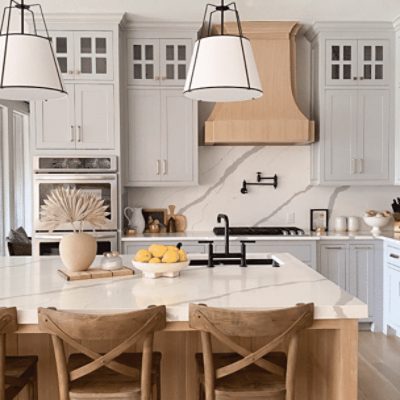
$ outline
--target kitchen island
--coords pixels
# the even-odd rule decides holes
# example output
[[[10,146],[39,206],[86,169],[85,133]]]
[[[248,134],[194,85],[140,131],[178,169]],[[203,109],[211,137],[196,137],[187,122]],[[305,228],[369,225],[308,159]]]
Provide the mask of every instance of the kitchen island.
[[[56,375],[49,337],[38,332],[36,307],[56,307],[63,310],[106,313],[133,310],[147,307],[152,304],[166,304],[168,323],[166,330],[156,335],[155,348],[163,353],[162,366],[162,386],[163,400],[195,400],[197,390],[194,354],[200,350],[199,335],[188,327],[188,304],[193,303],[205,303],[210,306],[256,310],[288,307],[300,303],[314,302],[315,306],[315,321],[313,326],[301,336],[296,400],[357,400],[357,370],[358,320],[368,316],[367,306],[289,254],[275,254],[281,267],[253,266],[244,269],[237,266],[227,266],[210,269],[203,267],[190,267],[182,272],[179,278],[142,279],[139,272],[133,277],[67,282],[56,273],[61,264],[58,258],[34,258],[28,257],[0,258],[0,306],[14,306],[18,307],[19,332],[9,338],[9,348],[16,354],[38,354],[40,358],[39,371],[40,399],[57,399]],[[253,349],[257,347],[257,340],[250,340],[248,346]],[[125,256],[125,263],[129,265],[130,256]]]

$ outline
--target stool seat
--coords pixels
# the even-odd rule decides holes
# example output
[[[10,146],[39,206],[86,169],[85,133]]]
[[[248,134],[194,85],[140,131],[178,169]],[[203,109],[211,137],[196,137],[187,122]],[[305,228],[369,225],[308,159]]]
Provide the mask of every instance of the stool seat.
[[[71,400],[76,399],[91,399],[95,398],[104,399],[110,398],[111,399],[119,398],[124,399],[136,399],[140,400],[141,392],[141,385],[140,380],[135,380],[117,373],[107,368],[101,368],[85,376],[70,383],[70,394]],[[142,353],[125,353],[115,359],[115,360],[125,365],[133,367],[141,371],[142,357]],[[83,354],[73,354],[69,357],[68,364],[68,370],[73,370],[89,363],[92,360]],[[160,375],[161,352],[154,352],[152,359],[152,381],[156,383]],[[93,397],[96,392],[97,396]]]
[[[215,383],[215,395],[232,395],[236,398],[242,397],[247,399],[251,396],[280,395],[277,399],[285,399],[286,388],[285,385],[285,378],[272,374],[253,364],[233,374],[216,380]],[[241,360],[241,357],[234,353],[213,353],[213,360],[215,368],[219,368],[237,361]],[[277,352],[268,354],[264,359],[272,362],[285,368],[286,364],[286,354]],[[204,373],[203,354],[199,352],[196,356],[196,361],[202,385],[204,386]]]

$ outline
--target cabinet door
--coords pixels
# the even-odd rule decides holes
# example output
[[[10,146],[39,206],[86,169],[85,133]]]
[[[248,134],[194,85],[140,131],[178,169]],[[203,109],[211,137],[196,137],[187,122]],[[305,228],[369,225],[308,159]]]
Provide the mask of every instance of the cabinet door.
[[[59,66],[63,79],[67,80],[70,79],[74,79],[75,72],[74,59],[74,36],[73,32],[53,31],[50,35],[52,42],[55,55],[58,61]]]
[[[386,266],[386,285],[385,290],[387,291],[386,296],[386,307],[385,314],[387,315],[387,319],[390,324],[400,328],[400,269],[388,263]]]
[[[357,153],[356,149],[357,143],[358,89],[350,90],[342,89],[344,90],[330,90],[326,91],[325,117],[326,115],[325,126],[324,149],[325,181],[335,182],[348,181],[354,179],[357,173]]]
[[[159,39],[128,39],[128,84],[133,85],[155,86],[159,86],[160,82],[159,46]]]
[[[366,245],[350,245],[350,259],[348,273],[348,285],[347,290],[353,295],[357,297],[364,302],[368,304],[369,317],[373,317],[374,313],[374,278],[373,276],[375,260],[375,253],[374,246]]]
[[[389,169],[390,154],[389,141],[390,117],[389,90],[370,89],[372,90],[359,90],[358,101],[358,118],[357,141],[357,171],[358,175],[357,179],[368,180],[389,180],[390,176]]]
[[[128,89],[129,118],[129,143],[126,157],[128,161],[128,175],[127,173],[128,184],[134,186],[148,186],[160,181],[161,177],[161,102],[159,89]]]
[[[104,32],[100,31],[96,32],[89,31],[87,32],[75,32],[75,38],[74,42],[75,46],[75,66],[76,74],[75,79],[84,80],[113,80],[113,62],[112,39],[112,32]]]
[[[192,40],[166,39],[160,40],[161,80],[161,85],[172,86],[184,86],[191,57],[192,49]]]
[[[345,86],[357,84],[356,78],[357,78],[357,40],[326,40],[326,85],[329,86],[334,85]]]
[[[319,272],[324,276],[342,288],[346,290],[346,284],[347,254],[347,250],[346,246],[342,245],[320,245],[320,258],[318,268]]]
[[[114,149],[114,106],[113,85],[76,84],[75,89],[75,115],[77,130],[76,148],[81,149]]]
[[[36,149],[75,149],[75,144],[76,130],[74,118],[74,85],[70,84],[65,84],[68,95],[60,98],[35,103],[36,135]]]
[[[358,69],[359,85],[388,85],[390,77],[389,48],[389,40],[358,40]]]
[[[168,89],[161,91],[161,112],[162,150],[162,181],[171,182],[191,182],[193,179],[193,147],[194,143],[193,126],[193,102],[185,97],[180,90]]]

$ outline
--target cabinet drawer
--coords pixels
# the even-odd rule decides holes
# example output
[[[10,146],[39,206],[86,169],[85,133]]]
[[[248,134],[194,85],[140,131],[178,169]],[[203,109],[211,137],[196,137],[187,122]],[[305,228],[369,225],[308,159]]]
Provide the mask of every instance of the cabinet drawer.
[[[388,308],[387,313],[390,324],[400,327],[400,268],[387,263],[387,288],[388,301],[387,306]]]
[[[387,245],[385,249],[385,257],[386,261],[394,266],[399,267],[400,269],[400,249],[399,247]]]

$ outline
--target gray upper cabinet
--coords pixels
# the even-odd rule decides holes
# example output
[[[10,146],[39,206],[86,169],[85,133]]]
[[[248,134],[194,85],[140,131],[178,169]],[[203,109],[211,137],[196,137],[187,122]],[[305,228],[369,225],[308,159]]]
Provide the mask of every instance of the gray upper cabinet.
[[[322,22],[317,24],[306,34],[312,44],[313,80],[313,113],[319,128],[319,141],[312,145],[312,172],[311,181],[315,184],[340,186],[345,185],[392,185],[395,179],[394,145],[395,141],[394,118],[394,93],[393,88],[394,78],[393,25],[385,23],[368,23]]]
[[[53,47],[64,80],[113,80],[113,63],[112,40],[112,32],[102,31],[51,31],[50,35],[52,39]]]
[[[126,29],[126,53],[127,111],[127,136],[125,140],[123,165],[125,166],[124,185],[128,187],[166,187],[194,185],[198,183],[198,116],[197,103],[183,96],[183,88],[186,78],[194,43],[197,36],[197,28],[193,25],[185,23],[134,23]]]
[[[158,39],[137,38],[128,40],[128,84],[132,85],[149,86],[183,86],[185,82],[192,51],[192,40],[188,39]]]
[[[129,119],[129,138],[127,162],[127,186],[158,186],[190,184],[195,180],[195,162],[197,158],[194,152],[197,148],[194,143],[193,110],[193,102],[182,96],[181,90],[173,89],[128,89]]]
[[[59,99],[40,102],[36,102],[33,106],[35,118],[36,140],[36,149],[50,150],[83,149],[87,150],[96,149],[114,149],[114,98],[113,94],[114,86],[110,84],[99,85],[87,84],[66,84],[68,95]]]

